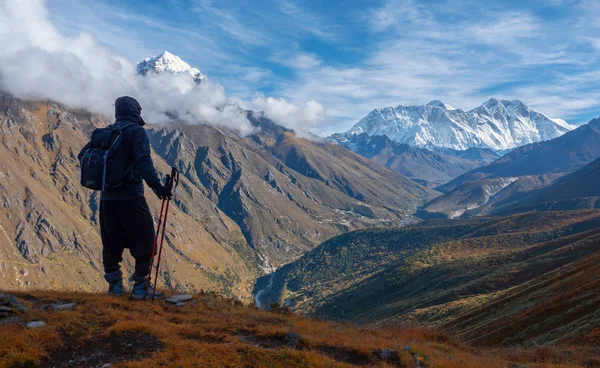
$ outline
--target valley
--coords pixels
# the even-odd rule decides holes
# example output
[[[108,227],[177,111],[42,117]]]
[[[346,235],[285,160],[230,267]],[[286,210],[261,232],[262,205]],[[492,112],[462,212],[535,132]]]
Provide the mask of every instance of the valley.
[[[273,285],[264,291],[263,301],[285,305],[293,310],[327,319],[351,321],[360,324],[383,326],[390,324],[412,321],[426,326],[447,329],[474,344],[515,345],[572,343],[583,339],[597,344],[598,306],[597,258],[599,250],[600,210],[564,212],[534,212],[506,217],[453,220],[433,220],[399,229],[360,230],[332,238],[298,260],[280,268],[273,274]]]
[[[493,345],[564,344],[582,339],[595,343],[595,309],[597,285],[585,275],[595,274],[600,218],[597,179],[597,119],[554,140],[524,146],[504,155],[485,149],[453,150],[449,148],[433,150],[397,143],[384,136],[338,135],[326,140],[301,138],[258,112],[246,111],[246,115],[257,131],[246,136],[222,128],[176,121],[147,129],[157,166],[162,173],[173,165],[183,174],[166,240],[168,248],[159,279],[169,289],[184,292],[208,290],[268,309],[272,304],[317,317],[380,327],[411,322],[448,331],[473,344]],[[4,93],[1,100],[2,116],[1,200],[4,204],[0,219],[5,242],[0,243],[2,277],[10,289],[97,290],[103,286],[98,229],[98,197],[78,186],[76,154],[93,128],[111,123],[109,118],[47,101],[23,100]],[[557,156],[550,166],[538,165],[535,159],[552,154]],[[506,326],[517,319],[517,336]],[[149,196],[151,207],[155,213],[159,202]],[[577,295],[566,298],[576,284]],[[535,324],[523,331],[519,326]]]
[[[0,5],[0,363],[0,368],[49,367],[311,368],[316,367],[483,368],[600,368],[600,193],[599,6],[592,1],[475,2],[462,0],[424,1],[389,0],[347,3],[289,0],[261,1],[133,1],[1,0]]]

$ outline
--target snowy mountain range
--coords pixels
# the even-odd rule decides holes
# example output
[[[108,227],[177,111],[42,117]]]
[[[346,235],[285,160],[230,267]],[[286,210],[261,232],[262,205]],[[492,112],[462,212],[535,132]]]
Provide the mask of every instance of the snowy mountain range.
[[[148,72],[155,73],[168,72],[174,74],[178,74],[185,73],[190,75],[198,83],[205,79],[205,76],[201,73],[199,69],[192,67],[177,56],[166,51],[162,52],[164,53],[151,58],[147,58],[141,62],[137,63],[137,73],[145,76]]]
[[[491,98],[480,106],[468,111],[457,109],[438,100],[432,101],[425,105],[388,107],[375,109],[351,128],[346,134],[385,135],[396,142],[433,149],[440,148],[449,148],[457,150],[465,150],[469,148],[488,148],[499,151],[512,149],[526,144],[553,139],[575,128],[563,120],[549,118],[518,100],[509,101]]]

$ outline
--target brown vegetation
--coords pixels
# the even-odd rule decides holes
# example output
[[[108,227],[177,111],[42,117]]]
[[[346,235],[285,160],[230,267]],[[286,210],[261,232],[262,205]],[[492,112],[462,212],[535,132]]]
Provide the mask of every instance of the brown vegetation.
[[[261,301],[279,301],[295,311],[327,318],[371,325],[414,319],[428,327],[451,330],[463,340],[473,344],[489,346],[528,346],[561,344],[585,341],[589,344],[598,344],[600,285],[597,276],[600,272],[600,210],[530,213],[506,217],[432,221],[392,230],[369,230],[354,232],[333,238],[298,260],[277,270],[271,287],[263,293]]]
[[[0,324],[0,367],[66,366],[75,367],[100,367],[110,362],[115,367],[333,367],[371,366],[388,367],[416,367],[416,359],[421,367],[446,367],[450,368],[526,366],[532,368],[594,366],[600,361],[600,352],[592,348],[570,347],[548,347],[525,350],[515,349],[476,349],[461,343],[449,335],[415,326],[386,326],[379,329],[363,329],[351,325],[322,321],[289,314],[263,311],[211,294],[199,294],[183,307],[170,306],[162,302],[132,302],[127,299],[94,294],[73,294],[50,292],[17,295],[31,310],[19,316],[22,322],[44,320],[48,325],[30,330],[21,324]],[[77,302],[75,310],[52,312],[44,307],[60,300]]]

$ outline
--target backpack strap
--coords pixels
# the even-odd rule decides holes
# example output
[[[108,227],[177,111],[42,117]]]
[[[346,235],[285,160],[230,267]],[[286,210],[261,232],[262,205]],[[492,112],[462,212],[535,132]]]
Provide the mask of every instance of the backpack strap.
[[[109,149],[109,150],[113,148],[113,147],[117,142],[118,139],[121,138],[123,144],[125,144],[125,142],[122,138],[124,130],[129,127],[138,124],[132,123],[128,123],[123,126],[119,127],[114,127],[114,124],[110,125],[110,129],[115,131],[119,131],[121,134],[121,136],[116,138],[115,139],[112,143]]]
[[[135,123],[128,123],[124,125],[119,127],[115,127],[115,124],[112,124],[108,127],[110,127],[110,129],[122,131],[127,128],[134,125],[139,125]]]
[[[133,125],[138,125],[134,123],[129,123],[119,127],[115,127],[113,123],[110,127],[111,130],[117,131],[120,133],[113,141],[110,146],[106,151],[104,155],[104,160],[105,164],[103,170],[103,174],[102,191],[105,191],[106,187],[106,180],[107,160],[110,153],[119,140],[121,140],[123,145],[125,142],[123,139],[123,131],[127,128]]]

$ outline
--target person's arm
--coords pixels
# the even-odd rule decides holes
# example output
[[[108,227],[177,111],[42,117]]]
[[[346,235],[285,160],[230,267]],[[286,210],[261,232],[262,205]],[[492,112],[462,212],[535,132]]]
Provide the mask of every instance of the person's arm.
[[[154,166],[152,160],[149,139],[145,130],[146,129],[140,128],[136,130],[133,136],[133,153],[134,167],[137,172],[139,172],[145,182],[151,187],[155,186],[156,184],[160,184],[160,179]]]

